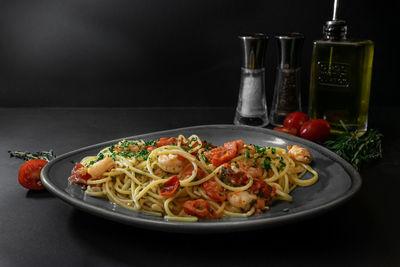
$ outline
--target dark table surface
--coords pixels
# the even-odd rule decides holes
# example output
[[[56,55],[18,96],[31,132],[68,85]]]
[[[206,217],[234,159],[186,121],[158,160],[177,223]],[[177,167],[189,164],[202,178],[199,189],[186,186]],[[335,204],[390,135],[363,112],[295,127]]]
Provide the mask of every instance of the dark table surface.
[[[0,164],[1,168],[0,205],[0,266],[222,266],[308,265],[391,266],[400,266],[400,228],[398,191],[400,187],[400,128],[391,121],[398,108],[377,108],[370,112],[370,126],[379,129],[385,135],[383,140],[384,158],[365,167],[360,172],[363,178],[362,188],[349,202],[320,216],[295,223],[262,230],[223,234],[201,235],[166,233],[141,229],[100,218],[75,209],[47,192],[33,192],[25,190],[17,182],[18,169],[22,163],[20,159],[8,158],[7,149],[35,151],[53,149],[57,155],[85,146],[109,140],[161,130],[205,124],[231,124],[234,110],[227,108],[197,108],[89,109],[46,108],[24,109],[18,108],[0,109]]]

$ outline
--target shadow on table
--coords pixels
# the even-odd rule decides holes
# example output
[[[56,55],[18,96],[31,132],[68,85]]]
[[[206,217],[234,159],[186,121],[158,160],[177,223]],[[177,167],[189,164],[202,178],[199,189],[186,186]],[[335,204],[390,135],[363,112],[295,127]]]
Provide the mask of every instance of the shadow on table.
[[[361,264],[360,259],[370,264],[371,257],[375,257],[380,248],[369,247],[379,230],[374,228],[374,223],[369,218],[369,224],[364,223],[368,218],[368,211],[352,211],[357,201],[353,201],[340,208],[315,218],[282,226],[262,230],[221,234],[189,234],[167,233],[136,228],[110,221],[76,210],[72,214],[70,222],[71,232],[87,250],[93,253],[101,251],[100,257],[111,257],[115,261],[127,264],[134,263],[140,266],[155,264],[173,264],[174,266],[235,265],[257,266],[263,263],[289,263],[296,264],[300,262],[309,264],[324,263],[336,264],[354,262]],[[368,254],[369,250],[375,253]]]
[[[28,190],[26,194],[26,198],[52,198],[55,196],[51,194],[51,193],[46,190],[39,190],[41,191],[33,190]]]

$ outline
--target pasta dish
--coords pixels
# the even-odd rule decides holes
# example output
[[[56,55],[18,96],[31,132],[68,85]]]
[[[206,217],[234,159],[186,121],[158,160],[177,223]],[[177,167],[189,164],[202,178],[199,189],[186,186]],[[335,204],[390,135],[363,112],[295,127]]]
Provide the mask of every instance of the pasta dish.
[[[251,144],[246,144],[241,140],[228,142],[221,146],[216,146],[193,135],[186,139],[182,134],[180,136],[149,141],[139,140],[124,140],[103,149],[96,155],[83,158],[73,169],[69,178],[69,182],[81,184],[87,195],[105,198],[127,209],[146,212],[154,215],[161,216],[168,220],[183,221],[196,221],[200,219],[215,219],[223,217],[246,217],[268,211],[272,203],[277,200],[292,201],[291,191],[298,186],[310,186],[318,180],[318,174],[310,166],[312,156],[308,150],[297,145],[289,146],[285,149],[277,147],[263,147]],[[313,176],[308,179],[302,179],[308,171]]]

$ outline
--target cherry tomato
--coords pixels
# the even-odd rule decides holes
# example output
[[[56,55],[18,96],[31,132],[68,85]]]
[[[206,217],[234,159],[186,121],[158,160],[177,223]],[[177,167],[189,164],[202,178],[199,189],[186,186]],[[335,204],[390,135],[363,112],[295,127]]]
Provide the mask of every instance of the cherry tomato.
[[[40,179],[40,173],[42,168],[48,163],[46,160],[38,159],[33,159],[26,162],[20,167],[18,176],[18,180],[21,185],[26,188],[32,190],[42,190],[45,188],[44,187]]]
[[[232,185],[236,186],[240,186],[248,184],[249,180],[249,179],[246,175],[246,173],[242,171],[236,172],[234,171],[228,163],[226,163],[221,169],[220,177],[224,183],[232,184]]]
[[[161,191],[160,195],[165,196],[169,196],[175,193],[178,188],[179,188],[180,184],[180,182],[177,175],[172,176],[169,180],[164,183],[164,186],[162,190]]]
[[[234,158],[243,147],[245,143],[241,140],[236,140],[236,141],[225,143],[223,147],[219,147],[212,149],[212,150],[205,153],[204,154],[209,161],[211,161],[212,164],[217,167],[223,164],[224,163],[229,161]]]
[[[195,200],[189,200],[183,203],[184,212],[189,215],[196,216],[200,218],[215,218],[216,216],[210,206],[208,202],[203,199],[199,199]]]
[[[299,131],[295,128],[288,128],[280,126],[276,126],[275,128],[274,126],[274,130],[278,131],[292,135],[297,136],[298,132]]]
[[[207,195],[213,200],[217,202],[221,202],[225,201],[226,197],[226,195],[224,191],[224,189],[219,183],[214,180],[216,179],[210,179],[202,184],[202,186],[204,189]]]
[[[251,191],[260,197],[268,197],[272,190],[272,187],[268,185],[262,180],[257,178],[253,178],[253,184],[251,187]]]
[[[69,177],[69,181],[73,183],[79,184],[83,184],[87,185],[87,180],[92,176],[86,171],[89,170],[80,163],[76,163],[75,166],[71,172],[71,176]]]
[[[293,112],[286,116],[285,121],[284,119],[283,126],[286,128],[294,128],[298,130],[299,131],[301,127],[304,123],[305,122],[309,120],[309,118],[307,114],[300,112]]]
[[[300,137],[316,142],[323,141],[327,140],[330,136],[330,126],[329,124],[326,120],[322,119],[313,119],[315,120],[310,120],[304,123],[301,128],[300,131]]]
[[[164,137],[162,138],[160,138],[160,140],[156,142],[156,144],[159,148],[160,147],[168,145],[176,145],[177,143],[177,138],[173,137],[169,138],[169,139]]]

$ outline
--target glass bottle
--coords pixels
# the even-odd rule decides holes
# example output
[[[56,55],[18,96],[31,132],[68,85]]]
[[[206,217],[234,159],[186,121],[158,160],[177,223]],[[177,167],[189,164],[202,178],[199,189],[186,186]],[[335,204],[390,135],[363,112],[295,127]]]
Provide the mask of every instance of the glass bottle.
[[[333,20],[327,21],[323,28],[323,39],[314,41],[313,47],[311,67],[310,88],[309,114],[311,118],[323,118],[329,121],[332,133],[342,133],[344,130],[340,122],[341,120],[349,130],[353,131],[357,130],[362,132],[367,130],[368,113],[370,97],[370,90],[374,47],[374,43],[369,40],[365,40],[347,39],[347,26],[345,21],[336,19],[336,15],[338,8],[338,1],[335,0]]]
[[[241,76],[237,108],[234,120],[234,124],[239,125],[246,125],[263,127],[269,124],[265,91],[265,73],[264,62],[266,45],[268,38],[267,36],[261,33],[256,33],[254,34],[239,36],[242,46],[242,61]]]
[[[304,39],[303,35],[299,33],[291,33],[283,35],[275,36],[278,46],[278,64],[273,99],[270,114],[270,123],[276,126],[281,126],[286,116],[291,113],[297,111],[301,111],[301,94],[300,87],[301,83],[300,79],[301,73],[301,52]]]

